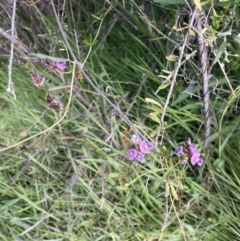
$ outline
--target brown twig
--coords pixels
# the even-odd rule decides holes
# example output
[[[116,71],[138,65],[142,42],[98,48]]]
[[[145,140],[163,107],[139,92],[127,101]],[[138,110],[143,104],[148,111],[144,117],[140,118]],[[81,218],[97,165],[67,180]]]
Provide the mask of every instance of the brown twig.
[[[8,33],[4,29],[0,28],[0,35],[1,35],[5,38],[12,42],[12,40],[15,46],[16,46],[24,52],[28,54],[32,52],[31,51],[28,47],[15,37]]]
[[[196,26],[198,42],[199,55],[200,67],[202,75],[203,91],[203,106],[204,110],[203,114],[204,118],[204,149],[206,150],[209,144],[209,139],[211,131],[210,107],[210,100],[209,83],[208,62],[208,58],[207,49],[204,37],[202,33],[203,27],[202,29],[201,12],[198,8],[197,11],[195,15]],[[194,3],[192,3],[193,5],[194,7]]]

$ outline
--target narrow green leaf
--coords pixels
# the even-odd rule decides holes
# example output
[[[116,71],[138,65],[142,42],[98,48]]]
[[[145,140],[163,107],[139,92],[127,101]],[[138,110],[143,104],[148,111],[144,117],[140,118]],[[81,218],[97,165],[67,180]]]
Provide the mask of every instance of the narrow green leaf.
[[[56,91],[65,89],[69,89],[69,86],[65,85],[66,86],[55,86],[48,89],[48,91]]]
[[[165,197],[168,197],[170,193],[169,184],[168,180],[167,182],[166,180],[165,191]]]
[[[145,98],[145,100],[146,102],[154,104],[160,107],[161,109],[162,107],[162,105],[153,99],[149,98]]]
[[[178,200],[178,196],[173,184],[173,182],[170,182],[170,186],[172,195],[175,200]]]
[[[159,124],[160,123],[159,112],[153,112],[149,114],[149,115],[151,119]]]
[[[200,0],[194,0],[194,2],[197,8],[201,11],[202,10],[202,6],[201,5]]]
[[[158,87],[158,90],[160,90],[164,89],[170,85],[170,83],[165,83],[167,84],[164,84]]]
[[[214,65],[217,61],[218,61],[225,50],[226,47],[229,46],[229,43],[223,42],[220,46],[218,50],[218,52],[213,62]]]
[[[170,56],[166,56],[166,59],[170,61],[176,61],[178,58],[178,56],[174,55],[168,55]]]
[[[237,43],[240,44],[240,36],[236,35],[232,35],[233,40]]]

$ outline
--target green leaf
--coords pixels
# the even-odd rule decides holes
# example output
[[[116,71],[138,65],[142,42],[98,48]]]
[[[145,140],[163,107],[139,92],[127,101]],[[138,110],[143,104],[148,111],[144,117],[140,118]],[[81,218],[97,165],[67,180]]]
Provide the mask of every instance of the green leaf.
[[[206,0],[206,1],[201,2],[201,6],[208,5],[206,4],[210,3],[210,0]]]
[[[166,157],[169,155],[168,152],[167,152],[165,147],[161,145],[158,145],[158,147],[160,151],[161,156]]]
[[[218,61],[222,54],[225,50],[226,47],[229,46],[229,43],[223,42],[220,46],[218,50],[218,52],[213,62],[214,65],[217,61]]]
[[[170,61],[176,61],[178,58],[178,56],[174,55],[168,55],[170,56],[166,56],[166,59]]]
[[[159,112],[153,112],[149,114],[149,115],[151,119],[159,124],[160,124]]]
[[[145,98],[145,100],[146,102],[154,104],[160,107],[161,109],[162,107],[162,105],[153,99],[149,98]]]
[[[55,86],[48,89],[48,91],[56,91],[65,89],[69,89],[69,86],[65,85],[66,86]]]
[[[54,62],[58,62],[61,61],[66,60],[66,59],[55,57],[46,55],[39,53],[34,54],[36,53],[34,53],[32,53],[28,55],[33,56],[34,56],[40,59],[44,59],[47,58]]]
[[[158,90],[160,90],[164,89],[170,85],[170,83],[165,83],[167,84],[164,84],[158,87]]]
[[[202,6],[201,5],[200,0],[193,0],[197,8],[201,11],[202,10]]]
[[[236,35],[232,35],[233,40],[237,43],[240,44],[240,36]]]
[[[170,193],[169,183],[170,182],[166,181],[165,190],[165,197],[168,197]]]
[[[173,184],[172,180],[170,183],[170,186],[172,195],[175,200],[178,200],[178,196]]]
[[[89,39],[90,40],[83,40],[83,41],[86,45],[91,46],[97,43],[97,40],[94,40],[92,34],[90,34]]]

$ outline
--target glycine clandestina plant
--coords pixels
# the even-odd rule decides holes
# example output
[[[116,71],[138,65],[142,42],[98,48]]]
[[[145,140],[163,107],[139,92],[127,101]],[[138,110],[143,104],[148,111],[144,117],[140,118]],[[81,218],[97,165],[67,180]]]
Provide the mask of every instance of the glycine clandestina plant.
[[[198,151],[196,147],[196,146],[191,143],[191,138],[188,138],[186,142],[183,145],[179,146],[175,149],[175,154],[179,157],[183,158],[181,162],[183,166],[184,165],[190,161],[190,162],[194,167],[195,165],[202,166],[204,162],[204,161],[201,155]]]
[[[43,88],[47,80],[47,78],[45,76],[41,78],[41,77],[36,71],[32,71],[30,72],[29,73],[30,77],[32,81],[32,84],[39,88]]]
[[[42,60],[42,63],[44,63],[44,66],[47,67],[48,70],[51,71],[51,67],[53,68],[53,72],[55,70],[58,70],[62,72],[66,67],[66,60],[61,61],[57,62],[53,62],[47,58]],[[33,84],[35,86],[42,89],[45,89],[45,83],[47,82],[47,78],[45,77],[46,76],[42,77],[35,71],[31,71],[29,74]],[[61,106],[62,105],[61,101],[56,99],[52,96],[48,94],[44,99],[48,106],[49,107],[56,109],[59,109]]]
[[[131,135],[130,138],[133,143],[134,147],[134,148],[129,149],[128,154],[128,160],[131,161],[135,160],[135,159],[142,163],[144,163],[146,159],[145,156],[148,152],[155,150],[153,143],[146,140],[142,140],[141,138],[136,135]]]

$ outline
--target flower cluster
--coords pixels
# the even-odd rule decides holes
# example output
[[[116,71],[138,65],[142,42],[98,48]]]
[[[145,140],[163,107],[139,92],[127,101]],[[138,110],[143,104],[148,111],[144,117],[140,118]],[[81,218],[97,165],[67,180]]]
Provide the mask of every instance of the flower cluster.
[[[30,77],[32,81],[32,84],[39,88],[43,88],[47,80],[48,79],[44,76],[42,79],[41,77],[36,71],[32,71],[30,72],[29,73]]]
[[[62,71],[66,68],[66,61],[62,61],[58,62],[55,62],[53,63],[53,67],[58,69]]]
[[[63,71],[66,67],[66,60],[61,61],[57,62],[52,62],[50,59],[46,58],[45,59],[41,59],[41,63],[49,70],[47,71],[58,73]]]
[[[201,155],[196,148],[196,146],[191,143],[191,139],[189,137],[188,140],[182,145],[177,147],[175,151],[175,154],[179,157],[183,158],[181,163],[184,165],[189,161],[190,161],[193,166],[198,165],[198,166],[202,166],[204,162],[203,157],[202,159]]]
[[[142,140],[141,138],[136,135],[132,135],[130,138],[133,143],[134,148],[131,148],[128,152],[128,160],[132,161],[135,159],[141,162],[142,163],[144,163],[146,159],[145,158],[145,154],[146,154],[150,151],[155,150],[153,143],[146,140]]]
[[[49,108],[50,107],[56,109],[60,108],[61,106],[61,101],[59,100],[57,100],[52,96],[49,95],[45,97],[45,100]]]
[[[45,59],[41,59],[41,63],[51,72],[58,73],[63,71],[66,67],[66,62],[65,60],[57,62],[52,62],[50,59],[46,58]],[[45,77],[46,76],[42,77],[35,71],[30,71],[29,74],[32,81],[33,85],[41,89],[45,89],[45,83],[47,82],[47,78]],[[44,99],[48,106],[48,107],[56,109],[59,109],[61,106],[62,105],[60,100],[57,99],[49,94],[47,94],[47,95]]]

